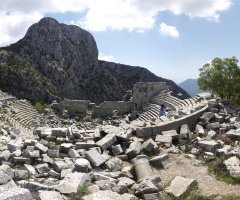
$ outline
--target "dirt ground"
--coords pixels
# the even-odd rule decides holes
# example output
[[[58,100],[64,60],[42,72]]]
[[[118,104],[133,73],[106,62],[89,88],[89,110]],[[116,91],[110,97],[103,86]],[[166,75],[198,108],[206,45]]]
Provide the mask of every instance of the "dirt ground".
[[[182,154],[169,154],[169,156],[171,163],[164,169],[158,169],[160,170],[155,169],[153,170],[154,174],[158,174],[162,180],[161,183],[162,186],[167,183],[171,180],[176,176],[182,176],[188,178],[194,179],[197,181],[200,194],[207,196],[214,195],[214,194],[221,195],[235,195],[240,196],[240,185],[229,185],[226,183],[221,181],[217,181],[214,175],[210,175],[209,176],[207,167],[201,164],[200,165],[198,160],[194,159],[187,158],[186,155]]]

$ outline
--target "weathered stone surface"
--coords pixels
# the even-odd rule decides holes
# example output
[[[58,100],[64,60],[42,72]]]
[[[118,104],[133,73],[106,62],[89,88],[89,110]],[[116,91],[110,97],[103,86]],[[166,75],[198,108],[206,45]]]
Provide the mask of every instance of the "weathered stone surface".
[[[13,179],[12,178],[14,177],[14,172],[8,165],[2,164],[0,167],[0,186],[1,184],[5,184],[9,181]]]
[[[107,149],[113,145],[117,140],[115,134],[108,134],[96,143],[99,147],[100,146],[103,151]]]
[[[220,148],[220,147],[218,143],[212,140],[210,141],[206,141],[202,140],[204,141],[200,141],[196,144],[203,149],[205,151],[215,153],[218,148]]]
[[[21,199],[22,200],[32,200],[33,198],[30,192],[29,191],[29,190],[22,188],[14,188],[16,189],[7,190],[1,193],[0,194],[0,199],[3,200],[17,200]]]
[[[168,187],[164,190],[171,195],[176,196],[174,197],[178,197],[180,196],[187,190],[189,186],[197,184],[197,182],[193,179],[189,179],[178,176],[176,176],[172,181],[169,187]]]
[[[185,124],[181,126],[180,133],[178,136],[179,139],[186,139],[190,137],[191,133],[191,132],[187,124]]]
[[[14,157],[13,159],[14,163],[18,163],[18,162],[26,164],[31,164],[31,159],[30,158],[22,157]]]
[[[86,173],[89,173],[87,172],[91,171],[92,168],[89,161],[87,159],[83,158],[80,158],[76,160],[75,163],[75,171]]]
[[[37,171],[40,173],[46,173],[50,170],[47,163],[43,163],[45,164],[38,164],[36,167]]]
[[[135,194],[145,193],[144,194],[154,193],[158,191],[157,187],[149,180],[142,180],[140,183],[136,184],[135,183],[132,187],[132,189],[135,189]]]
[[[240,141],[240,129],[235,130],[231,129],[233,130],[228,130],[230,131],[226,132],[226,136],[233,140]]]
[[[10,159],[11,153],[9,150],[5,150],[1,152],[0,155],[0,164],[1,162],[2,161],[8,161],[9,157]]]
[[[57,186],[53,187],[61,193],[64,194],[76,193],[79,185],[81,185],[88,179],[88,175],[85,173],[70,173],[66,175],[63,180],[61,180],[59,184]]]
[[[195,128],[195,132],[200,136],[204,136],[205,132],[202,126],[198,124],[197,124]]]
[[[141,144],[140,142],[136,140],[137,141],[133,141],[130,145],[129,147],[125,152],[125,154],[128,155],[129,159],[131,159],[135,157],[140,154],[141,150]]]
[[[93,149],[86,152],[86,157],[94,167],[98,167],[107,161],[106,160],[96,149],[95,149]]]
[[[167,131],[162,131],[162,135],[165,136],[171,136],[173,140],[174,139],[178,139],[178,134],[176,130],[171,130]]]
[[[214,117],[214,113],[210,112],[205,112],[200,118],[200,119],[203,123],[207,123],[208,122]]]
[[[68,154],[69,150],[73,148],[73,144],[69,143],[62,143],[60,146],[60,152],[62,152]]]
[[[106,168],[113,172],[118,171],[122,170],[121,169],[121,166],[120,165],[122,164],[122,160],[121,160],[116,157],[114,157],[110,159],[105,163]]]
[[[134,163],[134,168],[136,173],[138,182],[148,178],[153,175],[153,173],[148,161],[148,157],[145,155],[138,155],[137,157],[132,160],[133,165]]]
[[[128,186],[126,187],[130,187],[136,182],[131,179],[127,177],[121,177],[116,180],[118,180],[118,184],[122,184]]]
[[[102,174],[95,172],[93,174],[93,180],[97,181],[106,180],[116,183],[116,179],[112,178],[108,176],[106,176]]]
[[[128,194],[124,194],[122,195],[112,191],[107,190],[105,191],[99,191],[95,193],[82,197],[83,200],[104,200],[102,199],[107,200],[136,200],[137,198],[132,195]]]
[[[33,198],[37,198],[37,192],[40,190],[48,190],[50,189],[49,186],[35,182],[29,181],[22,180],[20,184],[20,180],[18,183],[22,186],[21,187],[28,189],[31,193],[33,197]]]
[[[23,154],[25,156],[29,158],[39,158],[40,156],[40,151],[38,150],[32,150],[34,151],[26,149]]]
[[[64,199],[60,193],[56,191],[47,191],[42,190],[38,191],[38,200],[64,200]]]
[[[66,128],[52,128],[52,136],[62,137],[66,137],[68,133],[68,129]]]
[[[28,171],[26,170],[15,170],[14,175],[15,173],[15,179],[18,180],[25,180],[29,178]]]
[[[118,192],[116,193],[121,194],[128,193],[128,189],[126,185],[117,184],[116,186],[112,188],[113,193],[114,192]]]
[[[150,152],[155,148],[156,144],[152,139],[149,139],[142,144],[142,149],[145,151]]]
[[[165,154],[163,154],[155,157],[149,160],[149,162],[159,167],[167,167],[167,166],[170,162],[169,158],[167,153]]]
[[[224,165],[226,166],[228,171],[229,171],[230,175],[236,178],[239,178],[240,176],[240,160],[235,156],[232,157],[224,161]]]
[[[54,168],[57,172],[61,172],[64,168],[65,169],[69,168],[68,164],[66,162],[62,161],[55,161],[54,164]]]
[[[168,135],[165,136],[163,135],[158,134],[155,139],[155,142],[159,142],[163,144],[172,144],[172,137]]]
[[[21,150],[23,147],[23,145],[15,143],[8,143],[7,146],[9,151],[12,152],[13,152],[19,149]]]
[[[13,189],[17,189],[18,187],[13,180],[10,181],[5,184],[1,185],[0,186],[0,194],[6,191]]]
[[[112,147],[112,151],[114,156],[118,156],[119,154],[123,153],[123,150],[120,144],[117,145]]]
[[[42,154],[42,157],[41,155],[43,162],[50,164],[53,164],[54,163],[52,158],[51,158],[46,154]]]
[[[38,143],[33,147],[37,150],[40,150],[41,153],[46,153],[48,149],[49,148],[40,143]]]
[[[136,132],[138,137],[145,138],[149,138],[153,136],[153,134],[152,127],[145,127],[143,128],[139,127],[141,128],[136,128]]]
[[[82,149],[83,149],[87,150],[91,148],[96,147],[96,143],[93,141],[88,141],[86,142],[77,142],[75,145],[75,150]]]
[[[58,158],[59,156],[59,150],[53,149],[48,149],[47,154],[49,157],[54,158]]]
[[[75,159],[80,158],[80,156],[78,152],[74,149],[70,149],[68,153],[71,158]]]
[[[33,175],[37,174],[37,171],[36,170],[32,165],[24,164],[24,166],[28,171],[29,175]]]
[[[220,128],[220,126],[219,122],[213,122],[215,123],[210,123],[207,125],[207,129],[209,129],[216,130]]]

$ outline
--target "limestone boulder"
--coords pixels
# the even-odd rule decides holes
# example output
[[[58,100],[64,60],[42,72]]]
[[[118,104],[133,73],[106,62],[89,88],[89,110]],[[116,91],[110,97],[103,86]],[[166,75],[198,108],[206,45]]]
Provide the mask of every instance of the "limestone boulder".
[[[9,181],[13,179],[12,178],[14,177],[14,172],[11,167],[7,166],[9,165],[2,164],[0,167],[0,185],[5,184]]]
[[[229,171],[230,175],[236,178],[240,178],[240,160],[235,156],[232,157],[224,161],[224,165],[226,166],[228,171]]]
[[[64,200],[64,199],[60,193],[56,191],[47,191],[41,190],[39,191],[38,192],[38,200],[51,200],[49,199],[54,200]]]
[[[184,178],[185,177],[176,176],[172,181],[169,187],[168,187],[164,190],[171,195],[176,196],[174,197],[178,197],[185,193],[186,191],[191,185],[195,185],[197,184],[196,180],[192,179]]]
[[[140,154],[141,150],[141,144],[140,142],[136,140],[137,141],[132,142],[129,147],[125,152],[126,154],[129,158],[130,159],[134,158],[135,157]]]
[[[91,165],[95,167],[98,167],[107,161],[96,149],[93,149],[86,152],[86,159],[90,161]]]
[[[14,189],[3,191],[5,192],[0,193],[0,199],[3,200],[20,200],[18,199],[25,200],[32,200],[33,198],[30,192],[29,191],[29,190],[22,188],[14,188]]]
[[[66,175],[63,180],[61,180],[59,184],[57,186],[53,187],[61,193],[64,194],[76,193],[79,185],[85,184],[84,183],[88,178],[88,174],[84,173],[70,173]]]

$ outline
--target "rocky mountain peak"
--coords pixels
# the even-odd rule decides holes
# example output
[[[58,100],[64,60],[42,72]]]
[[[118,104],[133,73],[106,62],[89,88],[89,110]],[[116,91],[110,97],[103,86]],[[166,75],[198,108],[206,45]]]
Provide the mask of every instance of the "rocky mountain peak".
[[[168,82],[168,85],[173,87],[174,94],[183,93],[183,97],[187,98],[188,94],[180,88],[172,81],[158,77],[144,68],[136,67],[106,62],[98,62],[98,51],[96,43],[92,35],[88,32],[74,25],[70,25],[62,24],[51,18],[43,18],[37,23],[31,26],[24,37],[16,43],[6,47],[0,48],[0,54],[2,56],[0,62],[7,65],[4,69],[0,66],[0,76],[2,83],[0,86],[4,91],[9,91],[15,95],[24,97],[29,99],[42,100],[49,102],[53,100],[65,97],[75,99],[87,99],[99,104],[105,100],[121,100],[126,91],[132,88],[136,82]],[[6,53],[1,52],[4,49]],[[15,85],[16,79],[18,81]]]

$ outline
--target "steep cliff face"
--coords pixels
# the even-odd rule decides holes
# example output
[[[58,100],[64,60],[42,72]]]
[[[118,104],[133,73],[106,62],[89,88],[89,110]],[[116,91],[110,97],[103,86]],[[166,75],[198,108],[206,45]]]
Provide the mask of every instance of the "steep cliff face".
[[[88,99],[94,102],[99,103],[105,100],[120,100],[128,88],[130,90],[135,82],[144,81],[168,81],[176,93],[181,92],[187,97],[186,92],[177,87],[172,81],[167,80],[157,77],[146,69],[138,67],[134,67],[100,61],[98,63],[98,51],[95,40],[91,34],[77,26],[61,24],[51,18],[44,18],[29,28],[24,38],[13,44],[7,47],[1,48],[0,53],[0,79],[1,77],[0,87],[6,91],[8,90],[15,95],[37,100],[42,100],[50,102],[55,99],[60,99],[64,97],[75,99]]]

